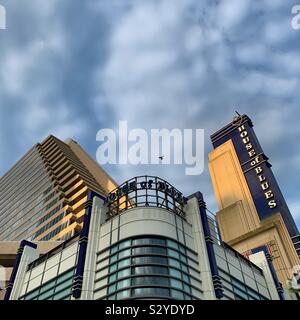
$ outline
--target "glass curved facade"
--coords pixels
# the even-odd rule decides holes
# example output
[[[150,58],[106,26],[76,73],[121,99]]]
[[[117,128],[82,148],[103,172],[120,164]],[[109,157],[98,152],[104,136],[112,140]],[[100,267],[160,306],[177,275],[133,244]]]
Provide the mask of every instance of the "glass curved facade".
[[[137,238],[133,238],[120,242],[109,249],[109,256],[104,259],[100,259],[99,265],[107,262],[108,266],[108,272],[107,276],[96,278],[95,287],[95,291],[106,289],[106,297],[104,299],[112,300],[133,299],[170,299],[189,300],[196,299],[192,294],[190,268],[189,262],[191,254],[187,254],[187,248],[181,244],[169,239],[161,237],[142,237]],[[198,257],[195,253],[195,259]]]

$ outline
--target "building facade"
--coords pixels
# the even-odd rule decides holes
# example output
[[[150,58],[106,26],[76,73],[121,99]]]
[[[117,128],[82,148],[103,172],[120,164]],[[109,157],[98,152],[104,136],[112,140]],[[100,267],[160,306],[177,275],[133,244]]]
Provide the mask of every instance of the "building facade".
[[[186,198],[182,193],[165,181],[156,177],[143,176],[130,179],[113,191],[106,198],[90,190],[85,208],[83,229],[80,234],[74,236],[43,256],[32,242],[22,242],[19,258],[10,280],[10,289],[6,296],[6,300],[113,300],[136,299],[221,300],[277,300],[285,298],[273,268],[271,259],[264,248],[253,253],[246,258],[221,240],[214,217],[207,215],[205,203],[200,191]]]
[[[248,116],[244,115],[233,118],[234,120],[211,136],[214,149],[209,155],[209,169],[219,209],[217,216],[218,225],[223,240],[235,249],[246,256],[255,252],[262,247],[266,247],[267,253],[272,257],[275,270],[281,284],[286,287],[293,274],[293,268],[299,264],[300,246],[300,240],[299,231],[290,212],[272,171],[270,161],[263,151],[253,129],[253,124]]]
[[[37,144],[0,179],[0,266],[5,268],[5,279],[1,279],[5,287],[10,276],[17,252],[16,248],[22,240],[33,241],[37,243],[44,242],[41,252],[46,252],[46,247],[53,248],[51,242],[66,240],[81,232],[83,223],[88,191],[92,190],[103,196],[107,195],[117,185],[76,142],[69,138],[65,143],[53,136],[49,136],[41,143]],[[49,243],[48,247],[45,242]]]

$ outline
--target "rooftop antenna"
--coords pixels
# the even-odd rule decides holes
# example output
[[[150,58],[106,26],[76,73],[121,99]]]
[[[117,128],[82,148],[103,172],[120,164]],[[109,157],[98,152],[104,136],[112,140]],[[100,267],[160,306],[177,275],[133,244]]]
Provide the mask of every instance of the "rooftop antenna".
[[[235,111],[236,114],[240,117],[241,116],[238,111]]]

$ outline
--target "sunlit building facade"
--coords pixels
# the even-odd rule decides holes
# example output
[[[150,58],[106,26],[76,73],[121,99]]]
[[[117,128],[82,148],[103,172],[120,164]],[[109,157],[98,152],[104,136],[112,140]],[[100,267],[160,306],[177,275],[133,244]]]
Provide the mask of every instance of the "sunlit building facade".
[[[161,178],[145,176],[133,178],[120,186],[105,197],[93,192],[89,192],[84,215],[84,226],[80,234],[74,236],[46,254],[41,255],[32,242],[23,242],[18,264],[15,268],[10,283],[12,289],[5,299],[18,300],[108,300],[143,299],[214,300],[275,300],[284,299],[282,291],[272,267],[272,262],[263,248],[246,258],[223,242],[218,233],[216,222],[213,216],[208,216],[202,194],[198,192],[186,198],[182,193]]]

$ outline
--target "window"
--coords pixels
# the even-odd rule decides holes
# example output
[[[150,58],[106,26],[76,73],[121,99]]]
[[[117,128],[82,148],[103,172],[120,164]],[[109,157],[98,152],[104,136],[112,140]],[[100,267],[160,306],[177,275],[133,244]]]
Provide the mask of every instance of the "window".
[[[180,299],[192,299],[191,294],[189,270],[188,263],[192,263],[187,259],[186,252],[186,248],[174,241],[161,238],[148,237],[150,238],[139,238],[127,240],[113,246],[109,252],[103,252],[97,255],[104,257],[110,254],[109,267],[109,274],[108,279],[104,279],[108,287],[96,286],[95,292],[100,296],[106,293],[107,300],[112,300],[116,299],[141,298],[145,297],[150,298],[155,298],[160,297]],[[101,270],[105,268],[103,261],[98,265]],[[104,271],[103,276],[106,276]]]
[[[56,300],[65,299],[71,296],[71,292],[73,283],[74,268],[71,269],[48,282],[41,286],[37,289],[32,292],[27,293],[23,296],[19,299],[32,300]]]

